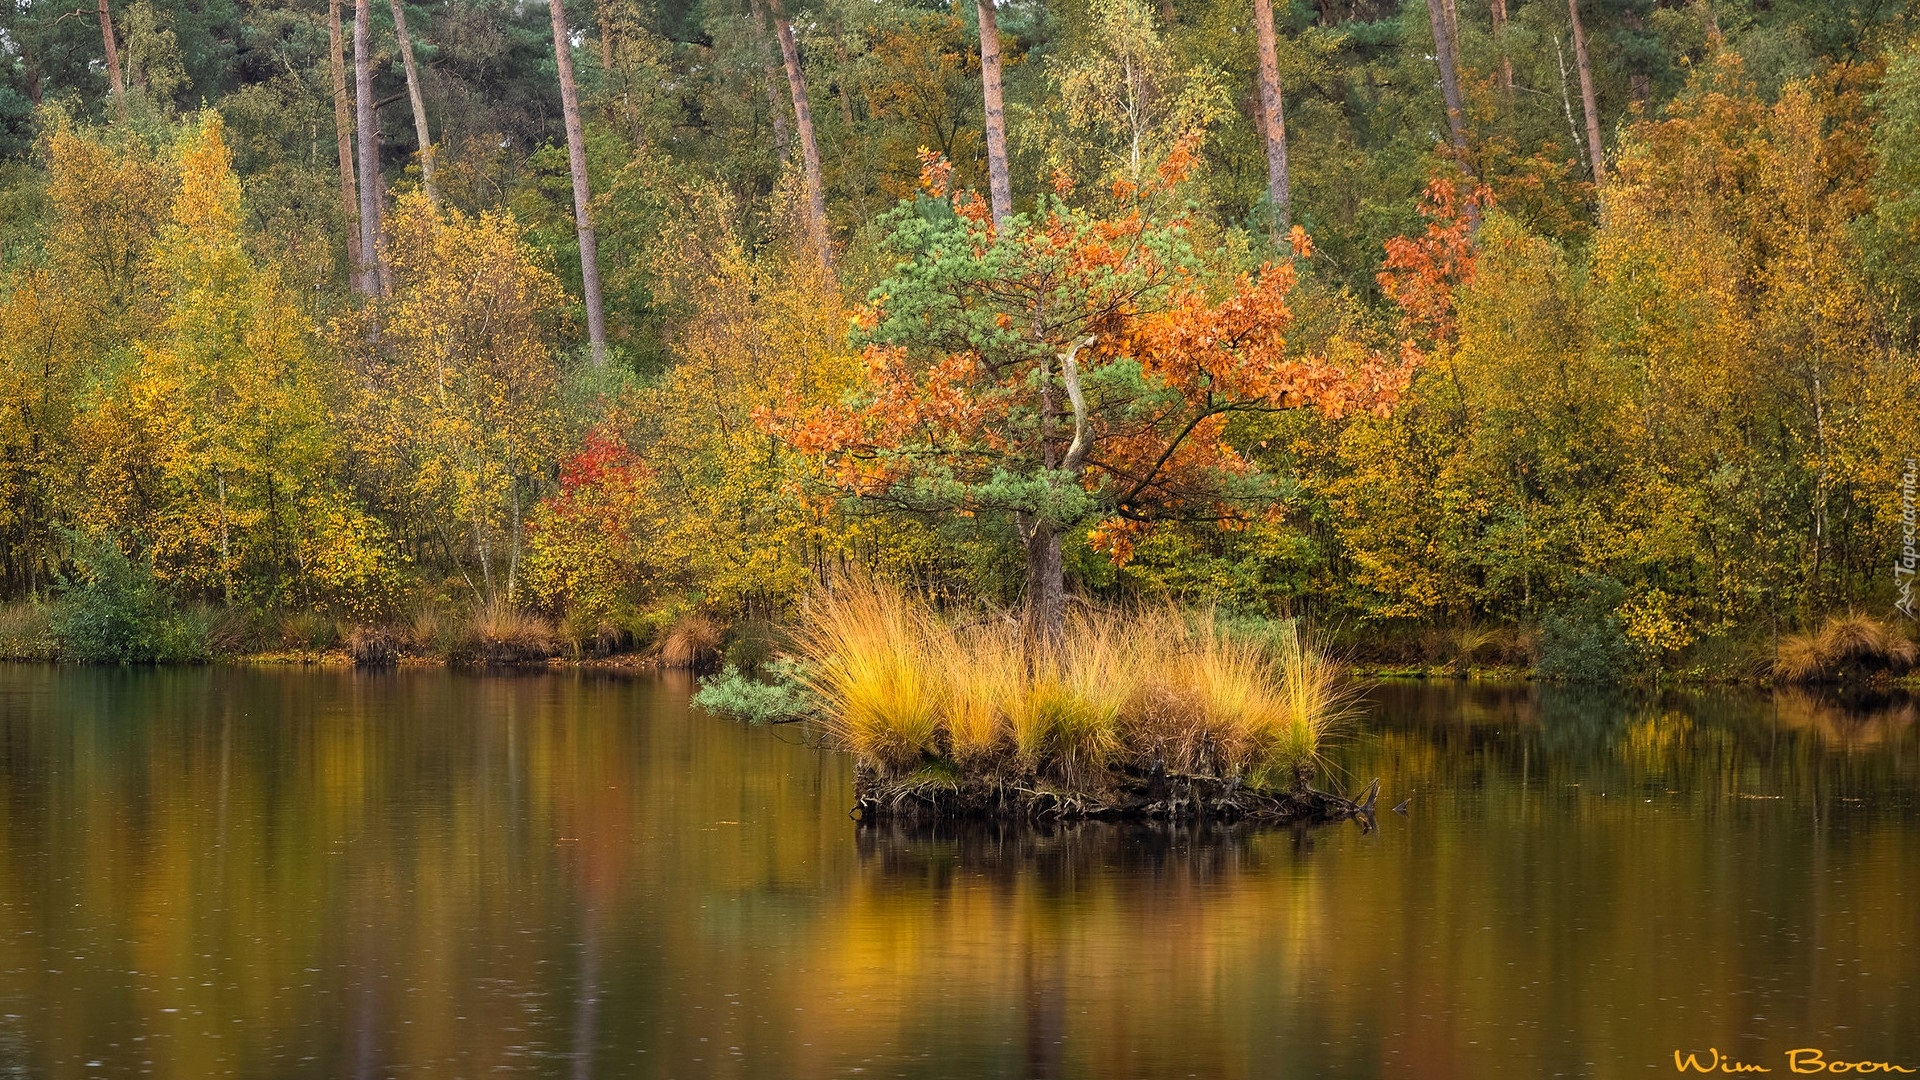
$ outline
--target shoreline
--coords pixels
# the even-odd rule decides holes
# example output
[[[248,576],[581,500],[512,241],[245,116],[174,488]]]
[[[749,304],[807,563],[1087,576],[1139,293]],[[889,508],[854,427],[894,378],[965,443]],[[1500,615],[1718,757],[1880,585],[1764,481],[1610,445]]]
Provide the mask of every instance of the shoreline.
[[[82,667],[190,668],[221,665],[241,667],[294,667],[372,671],[435,668],[475,673],[494,673],[581,670],[636,674],[681,669],[667,666],[658,650],[583,658],[557,656],[536,662],[478,664],[431,656],[402,656],[385,665],[359,665],[344,649],[315,652],[275,650],[223,655],[201,660],[128,663],[103,663],[47,657],[0,656],[0,663]],[[1791,689],[1855,689],[1920,693],[1920,672],[1874,678],[1854,683],[1790,683],[1763,676],[1716,674],[1666,673],[1652,679],[1623,682],[1582,683],[1538,678],[1529,669],[1517,667],[1475,667],[1464,671],[1445,665],[1355,664],[1346,666],[1346,676],[1361,683],[1455,683],[1501,687],[1544,686],[1607,689],[1738,689],[1775,691]]]

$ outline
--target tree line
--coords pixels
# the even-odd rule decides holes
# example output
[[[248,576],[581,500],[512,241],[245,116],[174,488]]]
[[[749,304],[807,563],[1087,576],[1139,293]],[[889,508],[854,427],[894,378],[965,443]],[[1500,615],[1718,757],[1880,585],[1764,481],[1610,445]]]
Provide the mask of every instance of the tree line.
[[[1719,0],[1218,0],[591,2],[261,0],[247,4],[99,3],[86,20],[36,0],[0,12],[0,358],[0,592],[41,607],[117,580],[159,604],[373,625],[435,611],[530,610],[583,648],[643,641],[692,611],[747,626],[781,618],[814,585],[852,572],[892,577],[946,603],[1022,605],[1035,636],[1058,636],[1070,598],[1180,597],[1258,615],[1309,614],[1372,649],[1574,657],[1588,669],[1722,663],[1826,616],[1890,597],[1905,409],[1914,388],[1913,143],[1920,89],[1907,4]]]

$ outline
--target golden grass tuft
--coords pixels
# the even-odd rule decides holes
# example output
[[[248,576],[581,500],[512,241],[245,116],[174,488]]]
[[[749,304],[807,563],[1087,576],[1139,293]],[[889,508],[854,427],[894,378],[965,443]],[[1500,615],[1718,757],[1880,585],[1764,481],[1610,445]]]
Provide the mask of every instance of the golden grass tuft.
[[[0,606],[0,660],[51,660],[55,654],[51,623],[51,609],[37,601],[29,599]]]
[[[701,669],[713,666],[719,660],[723,631],[716,622],[704,614],[694,612],[681,616],[668,630],[662,642],[661,661],[665,667],[684,669]]]
[[[888,775],[912,768],[932,744],[940,728],[943,692],[939,652],[929,647],[927,613],[892,590],[876,587],[855,587],[817,597],[809,607],[807,622],[797,642],[807,665],[806,683],[825,705],[829,728],[848,748]]]
[[[991,624],[951,633],[933,635],[928,643],[928,652],[940,690],[940,721],[944,726],[954,762],[964,768],[986,767],[1011,748],[1014,738],[1006,705],[1025,680],[1025,663],[1018,632],[1010,625]]]
[[[1852,674],[1882,669],[1901,670],[1912,667],[1920,657],[1920,646],[1881,620],[1861,613],[1830,616],[1817,631],[1790,635],[1780,641],[1773,671],[1782,681],[1800,683],[1833,680]]]
[[[483,666],[507,667],[544,664],[558,649],[553,625],[542,617],[502,601],[496,601],[482,605],[474,611],[468,629],[472,659]]]
[[[1031,647],[1011,621],[956,627],[885,586],[868,584],[821,596],[810,605],[799,645],[808,682],[824,704],[830,732],[885,776],[911,770],[929,756],[948,758],[965,773],[1049,776],[1079,787],[1099,787],[1112,765],[1163,766],[1176,773],[1246,778],[1262,785],[1295,786],[1310,774],[1331,729],[1348,704],[1331,665],[1288,623],[1263,638],[1229,631],[1206,612],[1193,617],[1170,609],[1127,614],[1087,612],[1070,619],[1064,645],[1056,650]]]
[[[415,609],[407,621],[400,629],[400,644],[405,649],[422,656],[448,656],[458,651],[466,629],[455,615],[443,608],[432,604],[423,604]]]

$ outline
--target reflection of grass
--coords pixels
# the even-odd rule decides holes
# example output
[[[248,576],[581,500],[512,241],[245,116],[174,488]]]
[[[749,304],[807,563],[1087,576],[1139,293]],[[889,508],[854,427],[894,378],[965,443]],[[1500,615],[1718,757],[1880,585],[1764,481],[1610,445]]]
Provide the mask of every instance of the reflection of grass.
[[[1855,702],[1851,704],[1802,690],[1788,690],[1778,693],[1774,699],[1778,721],[1786,727],[1816,732],[1823,742],[1830,745],[1860,747],[1892,742],[1914,725],[1920,711],[1912,700],[1895,697],[1872,703]]]
[[[1075,786],[1098,786],[1114,766],[1148,768],[1157,763],[1174,772],[1246,780],[1269,788],[1306,782],[1329,730],[1343,716],[1347,702],[1330,663],[1288,622],[1259,635],[1225,628],[1210,616],[1167,611],[1077,614],[1070,622],[1064,647],[1052,650],[1026,642],[1012,624],[958,627],[885,586],[863,586],[825,596],[811,607],[799,641],[807,680],[825,706],[827,725],[838,740],[883,776],[898,777],[930,761],[950,762],[965,776],[1047,776]]]

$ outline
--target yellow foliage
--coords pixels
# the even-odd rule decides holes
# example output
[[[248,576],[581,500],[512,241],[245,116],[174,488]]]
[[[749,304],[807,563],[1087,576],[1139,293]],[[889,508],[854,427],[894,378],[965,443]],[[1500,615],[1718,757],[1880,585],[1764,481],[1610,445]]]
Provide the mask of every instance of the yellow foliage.
[[[436,212],[421,193],[403,196],[388,221],[391,294],[336,330],[363,365],[355,420],[366,438],[359,448],[382,478],[455,554],[476,597],[512,599],[519,585],[522,525],[537,500],[537,480],[561,450],[560,365],[549,343],[550,329],[564,303],[564,292],[555,276],[538,262],[510,213]]]

